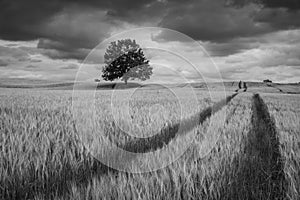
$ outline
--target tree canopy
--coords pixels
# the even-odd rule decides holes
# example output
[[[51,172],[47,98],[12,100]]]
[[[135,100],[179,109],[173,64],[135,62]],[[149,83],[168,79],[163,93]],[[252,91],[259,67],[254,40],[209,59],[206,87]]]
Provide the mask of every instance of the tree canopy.
[[[144,53],[140,47],[135,40],[127,39],[123,39],[125,40],[120,40],[111,42],[106,51],[104,58],[105,65],[102,71],[103,72],[102,76],[104,80],[108,81],[112,81],[116,79],[120,79],[126,83],[129,79],[133,80],[135,79],[139,79],[143,81],[149,79],[152,74],[152,68],[149,64],[149,60],[145,57]]]

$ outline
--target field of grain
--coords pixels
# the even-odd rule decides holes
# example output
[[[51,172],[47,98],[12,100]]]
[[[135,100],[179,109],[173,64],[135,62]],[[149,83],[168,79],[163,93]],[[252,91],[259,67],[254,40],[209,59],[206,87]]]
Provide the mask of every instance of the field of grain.
[[[214,92],[213,97],[205,90],[196,90],[192,99],[184,88],[175,88],[173,93],[166,89],[130,91],[118,91],[118,98],[111,98],[113,91],[97,91],[94,95],[94,99],[89,99],[89,91],[81,91],[75,99],[71,90],[1,89],[0,98],[0,199],[296,199],[299,194],[300,176],[299,147],[299,95],[238,93],[240,94]],[[103,148],[102,138],[107,138],[109,142],[131,153],[129,157]],[[101,162],[104,150],[113,164],[109,167]],[[116,162],[122,164],[118,170],[112,167]],[[186,147],[183,155],[176,153]],[[162,160],[169,165],[160,165],[159,160]],[[130,95],[130,101],[124,100]],[[78,107],[74,107],[74,101]]]
[[[279,138],[280,146],[280,153],[282,157],[283,166],[283,170],[285,175],[287,187],[287,199],[298,199],[300,195],[300,134],[300,106],[299,99],[300,101],[300,96],[292,95],[276,95],[264,94],[263,97],[276,124],[276,130]]]

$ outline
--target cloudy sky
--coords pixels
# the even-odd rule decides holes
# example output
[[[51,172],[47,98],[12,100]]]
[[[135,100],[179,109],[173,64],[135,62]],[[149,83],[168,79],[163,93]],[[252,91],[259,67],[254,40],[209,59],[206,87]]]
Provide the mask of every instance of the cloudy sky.
[[[114,35],[137,28],[146,27],[158,27],[172,29],[190,37],[205,49],[213,60],[225,81],[238,80],[260,81],[267,78],[280,82],[300,82],[300,0],[108,0],[87,0],[83,1],[73,0],[0,0],[0,79],[18,79],[64,81],[73,81],[82,63],[90,66],[94,70],[92,74],[96,78],[101,75],[101,66],[103,66],[101,59],[87,59],[93,62],[86,62],[87,55],[96,47],[98,54],[93,56],[103,57],[103,52],[99,48],[99,44]],[[143,47],[154,46],[158,49],[169,49],[175,46],[185,53],[185,57],[196,65],[197,69],[208,78],[217,79],[216,72],[204,57],[190,41],[186,41],[165,31],[161,31],[150,33],[146,28],[144,33],[138,29],[122,36],[134,37]],[[157,80],[165,79],[170,80],[182,75],[191,81],[201,80],[198,74],[194,72],[188,64],[178,61],[170,54],[166,55],[159,50],[154,52],[145,50],[155,69],[155,76]]]

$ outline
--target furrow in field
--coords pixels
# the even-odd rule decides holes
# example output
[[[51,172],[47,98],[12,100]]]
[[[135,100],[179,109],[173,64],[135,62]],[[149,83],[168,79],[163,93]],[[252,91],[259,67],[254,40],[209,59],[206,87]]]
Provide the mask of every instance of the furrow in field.
[[[184,134],[194,129],[197,125],[201,124],[213,114],[219,111],[233,99],[237,94],[237,93],[227,97],[227,98],[220,101],[202,111],[202,112],[198,113],[187,119],[182,120],[181,122],[171,126],[161,129],[160,134],[155,135],[151,137],[145,138],[138,138],[127,143],[123,146],[119,146],[127,151],[137,153],[144,153],[157,150],[168,144],[168,143],[178,135]],[[179,127],[186,127],[183,129]]]
[[[274,120],[270,115],[268,108],[261,97],[257,93],[253,97],[252,107],[253,113],[251,121],[252,121],[252,127],[248,135],[248,140],[245,149],[242,162],[241,162],[238,175],[233,184],[233,189],[230,196],[233,198],[239,197],[241,192],[245,194],[245,199],[286,199],[286,182],[283,170],[283,162],[279,147],[279,140]]]
[[[254,117],[256,136],[256,146],[259,151],[259,154],[263,160],[265,160],[268,167],[269,173],[268,177],[271,182],[271,193],[270,195],[271,199],[280,199],[284,197],[286,188],[282,162],[283,161],[282,157],[280,153],[279,144],[279,138],[277,133],[274,119],[270,115],[268,108],[261,97],[256,93],[253,98],[254,102]]]

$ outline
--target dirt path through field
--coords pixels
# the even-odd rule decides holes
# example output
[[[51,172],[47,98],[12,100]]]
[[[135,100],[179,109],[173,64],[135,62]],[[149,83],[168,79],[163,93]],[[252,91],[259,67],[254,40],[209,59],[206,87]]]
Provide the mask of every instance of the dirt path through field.
[[[177,136],[187,133],[192,130],[198,125],[201,124],[213,114],[219,111],[231,101],[238,93],[234,93],[234,94],[229,96],[225,99],[222,100],[207,108],[201,112],[196,114],[189,118],[182,121],[181,122],[165,128],[161,129],[160,134],[158,134],[148,138],[138,138],[134,140],[119,148],[122,148],[127,151],[137,153],[144,153],[157,150],[168,144],[169,142]],[[185,127],[183,129],[179,127]]]
[[[279,145],[280,145],[275,123],[274,119],[271,117],[267,107],[263,100],[258,94],[253,95],[253,112],[254,110],[253,123],[255,136],[256,136],[254,141],[256,145],[255,146],[258,154],[265,163],[267,168],[265,172],[269,172],[266,178],[267,181],[270,181],[271,185],[270,184],[271,193],[270,195],[271,199],[282,199],[285,195],[285,181],[283,169],[283,162],[280,152]]]
[[[219,111],[231,101],[238,93],[235,93],[207,108],[201,112],[187,119],[182,121],[181,124],[176,124],[170,127],[163,128],[160,132],[161,133],[149,138],[139,138],[125,145],[120,147],[121,148],[127,151],[135,153],[145,153],[157,150],[168,144],[173,139],[179,135],[183,135],[187,133],[192,130],[198,125],[201,124],[213,114]],[[111,159],[116,161],[125,165],[136,158],[136,154],[125,154],[128,156],[113,153],[109,155]],[[108,172],[117,172],[117,171],[103,164],[95,158],[93,169],[97,175],[104,174]],[[122,160],[122,162],[119,161]]]
[[[162,133],[147,140],[143,139],[140,139],[135,143],[125,146],[125,150],[130,150],[136,152],[143,152],[152,151],[156,150],[160,148],[165,144],[167,144],[179,134],[183,134],[192,130],[196,126],[202,123],[212,115],[220,110],[230,102],[237,94],[234,94],[204,110],[196,115],[188,119],[181,123],[181,125],[187,124],[187,125],[191,124],[194,126],[187,126],[187,129],[178,132],[178,128],[176,126],[170,127],[166,130],[161,130]],[[100,178],[103,176],[116,176],[120,171],[107,166],[101,162],[96,158],[92,155],[90,155],[92,160],[92,165],[88,166],[85,169],[78,171],[78,174],[71,176],[65,176],[62,174],[55,179],[57,181],[54,183],[50,182],[50,178],[44,180],[46,185],[50,183],[54,185],[59,185],[68,184],[74,182],[79,186],[84,188],[95,178]],[[115,157],[121,159],[120,163],[124,163],[125,164],[137,158],[133,155],[128,157],[121,157],[118,155],[109,155],[113,158]],[[69,193],[69,187],[62,187],[56,195],[63,196]],[[54,189],[57,187],[53,187],[53,191]],[[51,187],[50,189],[51,193],[52,191]]]
[[[243,158],[239,160],[240,166],[238,176],[234,181],[230,197],[234,199],[243,193],[245,198],[243,199],[286,199],[286,193],[287,185],[284,175],[282,157],[279,150],[279,141],[274,120],[270,115],[267,107],[262,98],[258,94],[254,94],[252,105],[253,114],[252,119],[252,128],[249,133],[248,139],[244,154],[240,156]]]

